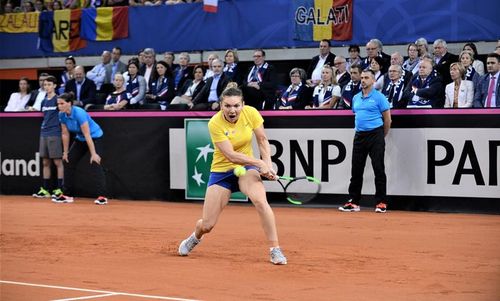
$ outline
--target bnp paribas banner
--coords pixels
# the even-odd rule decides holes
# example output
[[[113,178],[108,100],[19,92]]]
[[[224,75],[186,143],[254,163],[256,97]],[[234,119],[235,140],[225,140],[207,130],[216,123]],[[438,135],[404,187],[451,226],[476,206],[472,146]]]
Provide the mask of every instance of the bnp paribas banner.
[[[210,172],[210,168],[213,157],[214,147],[211,141],[208,129],[208,119],[185,119],[185,123],[186,159],[187,164],[186,169],[186,199],[204,199]],[[245,195],[239,192],[240,193],[233,193],[230,200],[246,201],[247,199]]]

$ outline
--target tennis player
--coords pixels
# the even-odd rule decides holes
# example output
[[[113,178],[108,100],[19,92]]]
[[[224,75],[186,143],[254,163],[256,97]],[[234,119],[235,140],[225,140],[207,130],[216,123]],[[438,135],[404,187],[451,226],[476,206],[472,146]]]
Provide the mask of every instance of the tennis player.
[[[107,199],[105,196],[105,177],[103,169],[101,165],[101,158],[99,154],[102,154],[102,140],[103,132],[99,125],[91,118],[85,110],[77,106],[73,106],[74,93],[64,93],[57,98],[57,104],[59,111],[59,120],[61,124],[63,148],[64,176],[64,192],[70,196],[62,195],[54,200],[56,202],[73,202],[72,194],[74,194],[74,180],[76,168],[80,160],[84,157],[87,152],[90,152],[90,161],[92,176],[96,182],[98,196],[95,200],[95,204],[99,205],[103,205],[107,204]],[[69,148],[70,136],[70,132],[77,134],[71,146]]]
[[[263,118],[255,108],[244,105],[242,91],[230,83],[221,95],[221,110],[210,119],[208,126],[212,141],[215,146],[215,150],[202,213],[202,218],[197,221],[194,232],[186,239],[179,244],[178,254],[186,257],[201,240],[203,236],[211,231],[215,225],[223,209],[228,203],[232,192],[240,191],[248,196],[257,209],[264,231],[270,246],[270,259],[273,264],[284,265],[287,261],[279,246],[277,231],[274,214],[267,201],[265,189],[260,176],[270,179],[276,179],[276,174],[272,167],[270,152],[270,146],[263,125]],[[262,159],[253,158],[252,145],[252,135],[255,135]],[[239,166],[245,166],[247,173],[237,178],[233,173],[233,169]]]

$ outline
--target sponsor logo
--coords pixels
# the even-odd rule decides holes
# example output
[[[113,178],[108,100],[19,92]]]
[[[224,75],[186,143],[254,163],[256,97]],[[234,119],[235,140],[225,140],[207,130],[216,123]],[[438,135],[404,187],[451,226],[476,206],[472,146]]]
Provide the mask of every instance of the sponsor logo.
[[[40,176],[40,157],[38,151],[35,155],[35,158],[31,160],[19,159],[7,158],[3,158],[0,151],[0,175],[5,176],[27,176],[36,177]]]

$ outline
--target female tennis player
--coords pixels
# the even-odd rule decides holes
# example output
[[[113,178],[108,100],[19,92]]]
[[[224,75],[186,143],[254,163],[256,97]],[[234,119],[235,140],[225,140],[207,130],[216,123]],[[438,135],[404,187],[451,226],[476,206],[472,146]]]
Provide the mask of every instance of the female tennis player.
[[[76,168],[80,160],[84,157],[87,152],[90,152],[90,161],[92,176],[96,183],[98,196],[93,203],[99,205],[103,205],[107,204],[107,199],[105,196],[105,177],[103,169],[101,165],[101,158],[99,154],[102,154],[102,140],[103,132],[99,125],[91,118],[85,110],[77,106],[73,106],[74,95],[71,93],[64,93],[57,98],[57,104],[59,111],[59,120],[61,124],[63,148],[64,176],[64,192],[70,196],[62,195],[52,201],[59,202],[72,202],[73,198],[74,180]],[[77,134],[70,148],[69,146],[70,136],[70,132]]]
[[[212,141],[215,146],[215,150],[202,213],[202,218],[197,221],[194,233],[179,244],[178,254],[186,257],[201,240],[203,236],[211,231],[215,225],[223,209],[228,203],[232,192],[240,191],[248,196],[257,209],[264,231],[270,246],[270,259],[273,264],[284,265],[287,261],[279,246],[274,214],[267,201],[265,189],[260,176],[276,180],[276,174],[272,167],[270,152],[270,146],[263,125],[263,118],[255,108],[244,105],[242,91],[234,84],[230,83],[221,95],[221,110],[210,119],[208,126]],[[262,159],[253,158],[252,145],[252,133],[256,138]],[[239,166],[244,166],[247,171],[244,175],[237,177],[233,174],[233,169]]]

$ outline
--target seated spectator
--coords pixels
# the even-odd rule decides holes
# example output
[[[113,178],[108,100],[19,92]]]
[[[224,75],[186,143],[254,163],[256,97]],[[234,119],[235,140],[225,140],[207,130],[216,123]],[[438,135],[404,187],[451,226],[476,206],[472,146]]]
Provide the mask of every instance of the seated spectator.
[[[58,10],[62,10],[63,8],[62,2],[59,0],[54,0],[53,4],[52,6],[54,11]]]
[[[139,69],[139,61],[136,59],[130,59],[128,65],[128,74],[129,76],[126,82],[126,88],[127,92],[131,95],[129,102],[129,107],[133,108],[143,104],[144,102],[146,91],[146,82],[143,76],[138,73]]]
[[[342,89],[341,98],[341,102],[338,108],[351,109],[352,100],[356,94],[361,91],[361,74],[362,70],[360,65],[352,65],[350,68],[350,73],[351,79],[349,83]]]
[[[474,58],[473,53],[469,51],[462,51],[459,56],[459,59],[461,63],[465,70],[465,80],[473,81],[474,87],[476,87],[480,80],[480,76],[477,71],[473,66]]]
[[[322,69],[324,65],[328,65],[332,66],[334,65],[335,55],[330,51],[331,47],[330,41],[326,39],[320,40],[319,49],[319,54],[313,57],[307,70],[307,75],[308,79],[307,81],[308,85],[313,86],[317,85],[321,80]]]
[[[149,91],[150,84],[158,78],[157,70],[156,69],[156,65],[155,52],[153,48],[145,48],[144,51],[144,64],[141,68],[139,74],[143,76],[145,78],[147,86],[147,90]],[[168,69],[171,70],[173,69]]]
[[[403,97],[403,100],[407,102],[407,108],[441,108],[443,99],[443,86],[441,78],[433,71],[432,61],[423,58],[419,68],[419,74],[414,76],[410,84],[405,90]]]
[[[266,109],[273,109],[275,105],[276,95],[276,85],[275,70],[274,66],[265,61],[265,51],[261,49],[255,50],[253,55],[254,65],[250,70],[242,86],[246,106],[247,104],[259,110],[263,108]]]
[[[45,73],[41,73],[39,76],[39,88],[40,89],[32,90],[30,94],[30,98],[27,104],[27,110],[30,111],[40,111],[41,109],[41,104],[43,100],[44,100],[46,96],[46,92],[44,88],[44,83],[47,78],[48,78],[49,74]]]
[[[471,80],[463,80],[465,73],[465,68],[459,63],[455,62],[450,65],[450,74],[453,82],[447,85],[445,89],[445,108],[463,108],[472,107],[474,94],[474,86]]]
[[[212,66],[212,70],[214,75],[206,80],[204,85],[202,89],[197,96],[193,98],[193,105],[192,110],[219,110],[220,108],[219,102],[220,96],[226,87],[229,82],[228,78],[226,76],[223,72],[223,62],[219,59],[215,59],[211,62]]]
[[[439,75],[442,79],[442,84],[446,85],[452,81],[449,72],[451,63],[458,61],[458,56],[450,53],[447,50],[447,43],[442,39],[438,39],[433,43],[434,51],[434,56],[435,68]]]
[[[335,60],[334,61],[334,66],[337,70],[335,76],[338,83],[341,89],[351,80],[350,75],[346,68],[346,59],[342,56],[336,56]]]
[[[146,95],[146,103],[158,103],[161,107],[162,110],[166,110],[169,104],[175,95],[174,88],[174,82],[172,76],[172,72],[168,64],[164,61],[159,61],[156,65],[156,70],[158,75],[157,79],[150,82],[149,85],[149,91]]]
[[[391,56],[391,65],[398,65],[402,67],[404,62],[404,59],[402,55],[398,52],[394,52]],[[410,72],[405,71],[403,68],[401,68],[402,76],[404,80],[404,85],[407,86],[413,76],[414,75]],[[388,73],[387,72],[384,76],[384,82],[389,81],[388,77]]]
[[[112,83],[114,80],[114,76],[117,72],[118,73],[122,74],[127,71],[127,65],[124,63],[120,61],[122,51],[120,47],[115,47],[112,49],[111,56],[111,60],[108,65],[107,63],[105,66],[105,78],[104,83]]]
[[[390,104],[390,108],[398,109],[406,107],[406,103],[400,99],[402,98],[405,87],[405,81],[402,73],[402,67],[398,64],[394,64],[389,67],[388,76],[388,81],[384,82],[384,86],[381,92],[386,96]]]
[[[23,3],[22,1],[22,11],[25,13],[33,12],[35,11],[34,4],[32,2],[28,1],[24,1]]]
[[[85,108],[93,104],[98,104],[96,97],[96,88],[95,83],[91,80],[85,77],[85,74],[83,66],[76,66],[74,69],[74,78],[68,81],[65,87],[65,93],[72,92],[75,96],[74,105],[79,106]]]
[[[474,61],[473,62],[473,66],[475,70],[480,76],[484,75],[485,71],[484,70],[484,66],[483,62],[479,59],[479,54],[477,50],[477,48],[475,44],[471,42],[467,43],[466,43],[463,48],[463,51],[468,51],[472,52]]]
[[[426,39],[422,37],[422,38],[417,39],[415,42],[420,58],[423,58],[425,55],[429,53],[428,43]]]
[[[304,109],[330,109],[332,108],[337,109],[339,105],[339,102],[341,94],[341,90],[339,85],[337,83],[334,75],[335,69],[328,65],[324,65],[323,68],[321,81],[314,89],[312,97],[312,104],[306,105]]]
[[[97,91],[101,91],[101,86],[103,85],[105,81],[106,71],[106,66],[110,63],[111,59],[111,52],[110,52],[106,50],[102,52],[101,58],[102,62],[93,67],[90,71],[87,72],[87,77],[95,83]]]
[[[116,90],[110,94],[107,98],[104,107],[105,110],[120,110],[125,108],[129,102],[132,97],[132,95],[126,90],[125,85],[125,81],[123,75],[119,73],[116,73],[113,83]]]
[[[139,71],[145,63],[144,58],[144,49],[140,49],[142,50],[139,50],[137,54],[137,58],[139,62]]]
[[[43,1],[41,0],[35,0],[34,5],[34,11],[39,12],[46,11],[47,9],[44,5]]]
[[[3,11],[5,14],[10,13],[14,13],[13,6],[11,2],[7,1],[4,6],[4,11]]]
[[[179,56],[179,65],[173,72],[174,83],[174,87],[176,92],[176,95],[180,95],[180,90],[181,88],[187,80],[192,79],[192,68],[188,65],[190,61],[190,57],[188,53],[186,52],[182,52]]]
[[[239,60],[238,55],[236,50],[228,49],[230,50],[226,50],[225,55],[225,65],[223,71],[229,80],[235,82],[239,85],[241,85],[243,81],[243,76],[242,71],[239,65],[238,66]]]
[[[65,66],[66,70],[63,73],[61,77],[61,83],[59,88],[58,89],[58,94],[62,94],[65,90],[65,86],[68,81],[74,78],[74,71],[76,64],[76,62],[73,56],[68,56],[65,60]]]
[[[175,59],[175,54],[172,52],[167,51],[167,52],[164,53],[164,61],[169,65],[171,70],[175,70],[179,65],[174,63]]]
[[[486,63],[487,67],[487,73],[481,77],[477,87],[475,88],[474,101],[473,106],[477,108],[482,108],[480,107],[489,108],[499,108],[500,106],[500,54],[495,53],[488,54]]]
[[[362,61],[362,59],[360,56],[360,47],[357,45],[350,45],[348,49],[349,55],[349,57],[345,60],[347,61],[346,65],[346,69],[349,70],[351,69],[351,66],[358,65],[360,65]]]
[[[412,73],[412,76],[416,74],[417,73],[419,69],[420,57],[417,45],[412,43],[410,44],[409,44],[407,49],[408,59],[403,63],[402,68],[406,71]]]
[[[294,68],[289,72],[291,82],[290,86],[286,90],[281,96],[279,106],[278,108],[281,110],[288,109],[304,109],[306,104],[309,104],[311,101],[311,93],[310,89],[306,84],[306,73],[304,69],[298,68]]]
[[[212,61],[216,59],[219,59],[218,55],[216,53],[212,53],[211,55],[210,53],[207,59],[208,63],[208,68],[205,74],[204,80],[206,80],[210,77],[212,77],[214,73],[213,74],[212,65]]]
[[[171,105],[184,104],[188,105],[190,109],[193,107],[193,100],[200,92],[205,85],[205,82],[203,81],[204,73],[204,68],[200,65],[198,65],[193,68],[193,74],[194,80],[190,80],[186,81],[184,85],[181,89],[181,96],[177,96],[172,100]]]
[[[383,88],[384,84],[384,76],[386,74],[382,72],[382,67],[384,63],[383,59],[381,57],[377,56],[371,60],[371,61],[369,69],[371,69],[375,74],[375,82],[373,86],[376,89],[380,91]]]
[[[381,73],[383,74],[387,73],[388,68],[390,64],[390,56],[383,52],[383,45],[380,40],[376,39],[372,39],[366,44],[367,58],[363,59],[361,65],[363,70],[370,67],[372,61],[375,57],[379,57],[381,59],[378,63],[380,66]]]
[[[30,91],[28,79],[27,77],[22,77],[19,81],[19,91],[11,94],[8,102],[6,107],[4,111],[7,112],[13,112],[24,111],[26,110],[26,106],[30,98]]]

